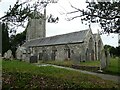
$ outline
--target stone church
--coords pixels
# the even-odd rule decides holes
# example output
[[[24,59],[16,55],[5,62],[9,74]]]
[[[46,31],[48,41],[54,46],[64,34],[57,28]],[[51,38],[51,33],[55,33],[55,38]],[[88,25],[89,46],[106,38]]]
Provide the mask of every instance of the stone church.
[[[101,54],[102,48],[103,50],[103,44],[101,38],[99,34],[93,34],[91,29],[83,30],[82,30],[75,32],[59,35],[48,37],[46,37],[46,21],[45,16],[47,15],[41,15],[43,18],[38,18],[40,15],[36,14],[35,18],[29,18],[29,20],[27,28],[26,42],[20,47],[17,49],[16,54],[16,55],[18,59],[22,59],[28,61],[29,61],[31,57],[35,57],[35,59],[40,60],[68,60],[81,61],[85,61],[100,60]]]

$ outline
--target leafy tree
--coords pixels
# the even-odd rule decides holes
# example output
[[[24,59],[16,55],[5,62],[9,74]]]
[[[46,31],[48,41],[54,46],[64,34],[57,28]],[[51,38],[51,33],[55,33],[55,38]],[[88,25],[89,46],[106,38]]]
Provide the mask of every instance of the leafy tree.
[[[9,47],[9,40],[8,27],[5,23],[2,23],[2,56],[3,56],[5,52],[9,49],[10,45]]]
[[[120,57],[120,46],[119,46],[117,47],[116,48],[116,56]]]
[[[69,14],[73,14],[79,12],[81,13],[77,16],[71,17],[73,18],[68,18],[68,20],[72,20],[76,18],[81,17],[81,22],[84,23],[82,22],[87,22],[90,26],[90,23],[98,23],[100,24],[102,29],[103,29],[103,32],[112,33],[120,33],[120,0],[104,0],[104,2],[103,2],[100,0],[95,1],[93,0],[90,2],[87,1],[89,0],[86,0],[87,5],[86,9],[81,10],[81,9],[76,7],[72,5],[70,6],[75,9],[74,11],[66,13]]]
[[[11,35],[10,38],[10,47],[13,53],[14,58],[15,57],[15,53],[18,46],[20,46],[25,42],[26,38],[26,30],[24,31],[23,32],[16,35]]]
[[[120,50],[120,46],[116,47],[110,46],[111,45],[106,45],[105,44],[104,49],[109,51],[110,55],[115,57],[117,57],[115,56],[120,57],[120,52],[119,54]]]

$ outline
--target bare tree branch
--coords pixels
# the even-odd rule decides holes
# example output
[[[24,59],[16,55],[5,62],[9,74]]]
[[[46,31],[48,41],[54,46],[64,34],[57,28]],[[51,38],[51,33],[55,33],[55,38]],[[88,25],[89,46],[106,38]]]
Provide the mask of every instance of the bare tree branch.
[[[104,16],[104,17],[99,15],[91,14],[86,11],[82,10],[71,5],[71,7],[79,11],[68,12],[67,14],[75,13],[76,12],[80,12],[84,13],[84,17],[86,15],[97,17],[104,19],[110,20],[118,18],[120,18],[120,16],[116,16],[112,17],[108,16]],[[76,16],[75,15],[75,17],[76,17]],[[78,16],[77,15],[77,17],[78,17]],[[81,16],[80,15],[80,17],[81,17]],[[74,18],[74,17],[73,16],[73,18]]]

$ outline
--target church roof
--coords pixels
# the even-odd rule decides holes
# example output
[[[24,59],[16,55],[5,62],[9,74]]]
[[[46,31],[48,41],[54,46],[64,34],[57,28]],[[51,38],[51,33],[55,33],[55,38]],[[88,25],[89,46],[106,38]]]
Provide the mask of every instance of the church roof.
[[[85,30],[69,33],[60,35],[59,35],[48,37],[43,38],[39,39],[34,39],[36,40],[27,41],[24,45],[23,43],[23,47],[29,47],[36,46],[40,46],[55,45],[68,44],[72,43],[70,44],[75,43],[82,43],[83,42],[86,35],[89,30],[89,29]]]

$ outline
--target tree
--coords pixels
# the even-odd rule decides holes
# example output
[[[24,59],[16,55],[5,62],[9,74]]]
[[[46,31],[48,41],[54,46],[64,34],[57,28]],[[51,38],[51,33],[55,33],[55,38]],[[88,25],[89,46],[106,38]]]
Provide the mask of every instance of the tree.
[[[120,57],[120,46],[119,46],[117,47],[116,48],[116,56]]]
[[[10,49],[12,50],[13,54],[14,58],[15,57],[15,53],[17,48],[19,47],[17,46],[20,46],[25,42],[26,38],[26,30],[21,33],[16,34],[18,35],[11,35],[10,38]]]
[[[3,22],[8,24],[11,28],[10,27],[10,32],[14,32],[12,31],[16,32],[17,28],[20,26],[25,27],[25,22],[28,21],[28,17],[34,18],[34,16],[33,12],[36,11],[42,14],[42,11],[45,10],[47,5],[51,3],[57,3],[58,0],[39,0],[35,2],[34,2],[32,5],[30,0],[28,0],[24,2],[20,2],[20,0],[17,0],[17,1],[12,8],[10,5],[9,9],[4,16],[0,18],[0,20],[4,21]],[[48,18],[49,22],[52,23],[50,22],[55,22],[59,20],[58,16],[57,18],[54,18],[50,15]],[[43,18],[45,17],[41,17],[39,18]],[[45,18],[46,20],[46,17]]]
[[[109,51],[109,52],[112,57],[114,57],[112,56],[117,57],[115,56],[120,57],[120,52],[119,54],[120,50],[120,46],[116,47],[111,46],[109,45],[105,45],[104,48],[105,50]]]
[[[3,56],[5,52],[9,49],[10,45],[9,47],[9,39],[8,30],[8,26],[4,23],[2,23],[2,56]]]
[[[66,13],[69,14],[73,14],[79,12],[81,13],[77,16],[71,17],[73,18],[68,18],[68,20],[72,20],[76,18],[81,17],[81,22],[84,23],[82,22],[87,22],[90,26],[90,23],[98,23],[100,24],[102,29],[103,29],[103,32],[112,33],[120,33],[120,0],[104,0],[104,2],[101,2],[101,0],[97,0],[96,2],[93,0],[91,1],[93,2],[88,2],[88,0],[86,0],[87,5],[86,9],[84,9],[82,10],[72,5],[70,6],[75,9],[74,11]]]

